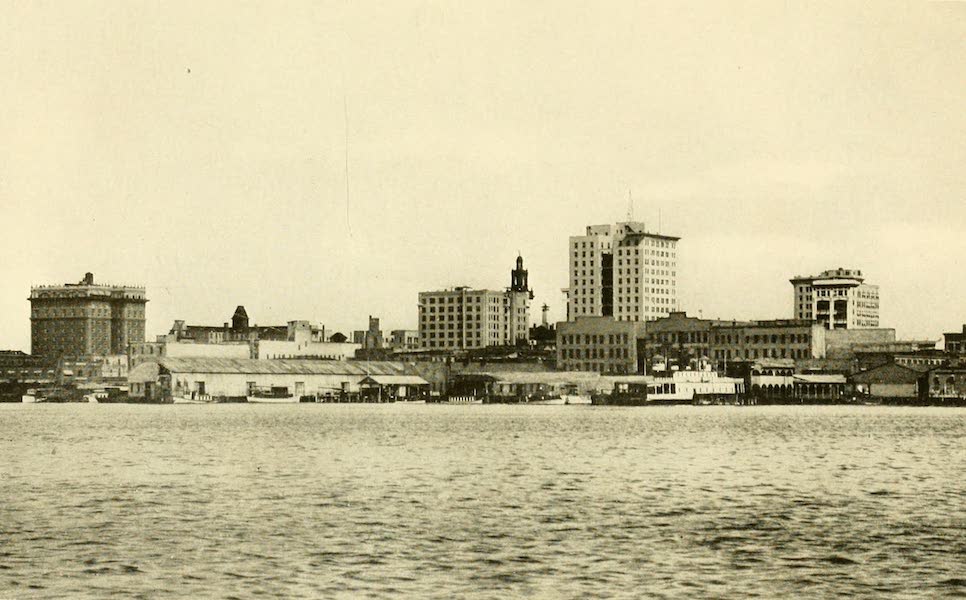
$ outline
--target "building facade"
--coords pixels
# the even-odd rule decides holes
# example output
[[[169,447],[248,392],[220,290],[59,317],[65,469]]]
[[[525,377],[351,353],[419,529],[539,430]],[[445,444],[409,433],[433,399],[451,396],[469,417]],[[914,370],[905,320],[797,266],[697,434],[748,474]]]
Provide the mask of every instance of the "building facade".
[[[819,324],[805,320],[771,320],[746,323],[735,322],[713,325],[710,333],[711,347],[710,345],[711,358],[718,370],[724,373],[727,369],[727,363],[738,361],[752,361],[763,358],[816,359],[825,357],[825,329]]]
[[[680,238],[646,231],[644,223],[628,221],[611,225],[588,226],[584,236],[572,236],[569,241],[569,287],[562,289],[568,301],[567,317],[569,322],[584,316],[599,316],[612,317],[619,321],[651,321],[665,316],[678,309],[677,283],[678,279],[676,246]]]
[[[956,355],[961,354],[966,354],[966,324],[964,324],[961,332],[951,332],[943,334],[944,346],[944,351],[947,353]]]
[[[645,323],[637,321],[621,321],[611,317],[588,316],[578,317],[575,321],[558,323],[556,329],[557,370],[566,371],[590,371],[602,374],[644,374],[646,370],[644,351],[645,337]]]
[[[145,287],[100,285],[94,283],[93,274],[87,273],[81,281],[75,284],[32,287],[29,299],[31,306],[31,350],[33,355],[48,357],[74,357],[116,355],[124,353],[129,343],[143,342],[145,337],[145,306],[147,302]]]
[[[516,267],[511,273],[511,286],[504,291],[482,290],[460,287],[448,290],[419,292],[419,342],[424,350],[462,350],[477,349],[492,346],[508,346],[526,342],[529,329],[529,307],[532,294],[528,287],[526,271],[522,268],[523,260],[518,256]]]
[[[711,331],[714,326],[733,324],[737,326],[738,322],[704,319],[688,316],[685,312],[673,311],[669,315],[647,323],[645,357],[650,371],[661,371],[675,369],[700,369],[711,357]]]
[[[838,268],[833,270],[828,270],[814,276],[796,276],[790,280],[793,287],[793,318],[816,321],[828,329],[879,328],[879,289],[877,285],[866,284],[860,270]]]

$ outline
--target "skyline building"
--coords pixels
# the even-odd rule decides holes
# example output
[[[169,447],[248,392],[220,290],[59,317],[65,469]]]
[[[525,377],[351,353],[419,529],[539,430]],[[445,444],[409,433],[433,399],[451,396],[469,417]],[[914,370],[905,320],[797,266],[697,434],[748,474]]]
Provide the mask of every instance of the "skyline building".
[[[528,272],[523,267],[523,258],[518,256],[515,267],[511,272],[511,285],[503,291],[470,288],[461,286],[446,290],[419,292],[419,342],[422,349],[437,350],[464,350],[481,348],[489,346],[508,346],[527,339],[529,334],[529,305],[533,295],[528,285]]]
[[[652,321],[678,310],[677,284],[678,280],[676,244],[681,238],[647,231],[644,222],[627,221],[611,225],[595,225],[587,226],[585,235],[569,237],[569,287],[563,289],[567,302],[567,321],[586,316],[607,316],[619,321]]]
[[[29,299],[31,306],[31,353],[36,356],[53,357],[81,357],[125,354],[128,344],[145,342],[145,305],[147,301],[145,287],[102,285],[95,284],[93,274],[88,272],[80,282],[73,284],[32,286]]]
[[[809,320],[820,323],[827,329],[855,329],[879,327],[879,286],[865,283],[861,270],[840,268],[823,271],[820,275],[806,276],[796,276],[790,279],[793,289],[793,318]]]

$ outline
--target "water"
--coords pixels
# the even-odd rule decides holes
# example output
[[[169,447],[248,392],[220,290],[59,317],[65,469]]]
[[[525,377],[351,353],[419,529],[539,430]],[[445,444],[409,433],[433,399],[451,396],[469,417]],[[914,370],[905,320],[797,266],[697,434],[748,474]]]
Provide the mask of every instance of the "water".
[[[115,595],[134,598],[509,597],[568,598],[588,597],[747,598],[854,596],[908,598],[966,594],[966,409],[859,407],[693,407],[634,409],[592,407],[301,405],[142,406],[102,405],[0,405],[0,598],[102,598]]]

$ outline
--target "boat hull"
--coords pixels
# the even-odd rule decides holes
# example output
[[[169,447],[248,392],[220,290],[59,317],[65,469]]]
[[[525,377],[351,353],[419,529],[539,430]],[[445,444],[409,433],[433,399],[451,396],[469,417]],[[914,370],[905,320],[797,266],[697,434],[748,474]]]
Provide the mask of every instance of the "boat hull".
[[[299,398],[294,396],[280,397],[264,397],[248,396],[247,401],[248,403],[263,404],[296,404],[300,402]]]

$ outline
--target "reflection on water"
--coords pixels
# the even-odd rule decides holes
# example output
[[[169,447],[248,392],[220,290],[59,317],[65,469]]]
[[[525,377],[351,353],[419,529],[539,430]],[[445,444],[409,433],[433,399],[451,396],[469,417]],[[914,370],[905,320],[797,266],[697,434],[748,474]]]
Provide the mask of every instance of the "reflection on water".
[[[0,597],[256,597],[313,598],[337,596],[506,597],[822,597],[833,593],[901,597],[966,594],[963,558],[966,554],[966,409],[857,407],[732,407],[631,409],[586,407],[327,405],[253,406],[0,405]]]

